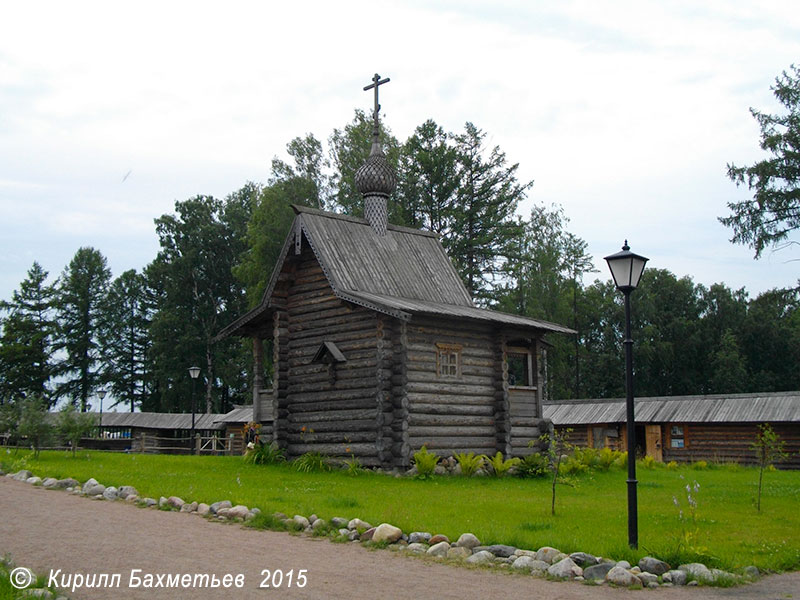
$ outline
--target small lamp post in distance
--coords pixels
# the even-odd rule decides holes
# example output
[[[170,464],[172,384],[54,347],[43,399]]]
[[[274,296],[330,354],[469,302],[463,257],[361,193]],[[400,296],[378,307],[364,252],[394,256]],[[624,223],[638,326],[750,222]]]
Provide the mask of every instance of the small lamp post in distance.
[[[196,386],[196,381],[200,373],[200,367],[193,366],[188,369],[192,382],[192,393],[191,397],[192,411],[191,432],[190,439],[190,446],[191,454],[195,455],[195,425],[196,403],[196,398],[195,394]]]

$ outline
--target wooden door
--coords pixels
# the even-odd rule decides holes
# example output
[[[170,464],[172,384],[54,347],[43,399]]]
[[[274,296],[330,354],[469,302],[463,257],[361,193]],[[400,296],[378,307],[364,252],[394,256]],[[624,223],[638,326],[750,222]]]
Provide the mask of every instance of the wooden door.
[[[661,462],[663,461],[661,431],[661,425],[645,425],[646,449],[646,454]]]

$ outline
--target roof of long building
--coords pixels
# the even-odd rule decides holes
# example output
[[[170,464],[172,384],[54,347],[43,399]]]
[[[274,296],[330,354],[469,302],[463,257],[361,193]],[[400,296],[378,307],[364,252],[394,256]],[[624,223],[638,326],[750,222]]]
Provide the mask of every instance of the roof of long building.
[[[155,429],[170,430],[191,429],[192,423],[192,413],[118,412],[104,412],[102,416],[102,427]],[[204,414],[196,413],[195,418],[195,430],[203,430],[224,429],[224,422],[221,422],[225,414]],[[51,413],[56,419],[58,413]]]
[[[635,398],[635,422],[666,423],[751,423],[774,422],[800,422],[800,392],[775,392],[767,393],[733,394]],[[626,422],[626,399],[611,399],[588,399],[563,401],[543,404],[543,415],[557,425],[571,425],[617,423]]]
[[[335,295],[344,300],[408,321],[417,313],[451,318],[475,320],[551,332],[574,333],[571,329],[549,322],[476,307],[435,233],[388,224],[386,236],[377,236],[366,220],[294,205],[296,217],[261,303],[220,332],[218,339],[236,332],[246,332],[250,323],[270,309],[272,294],[284,261],[300,234],[304,237],[313,251]]]

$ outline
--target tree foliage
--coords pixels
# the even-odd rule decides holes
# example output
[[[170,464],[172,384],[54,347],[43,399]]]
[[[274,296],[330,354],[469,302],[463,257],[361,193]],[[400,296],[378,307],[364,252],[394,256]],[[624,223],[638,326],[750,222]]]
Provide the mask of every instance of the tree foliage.
[[[89,434],[99,424],[99,419],[95,413],[84,413],[78,412],[74,406],[69,403],[63,406],[58,415],[57,430],[63,439],[69,442],[72,452],[73,458],[76,454],[76,451],[81,439]]]
[[[58,396],[67,396],[73,404],[79,403],[81,412],[88,410],[88,399],[100,382],[99,369],[99,329],[102,316],[103,304],[111,274],[106,259],[99,250],[89,247],[83,247],[78,250],[60,278],[57,290],[57,306],[60,342],[57,348],[67,353],[58,368],[60,379],[57,389]]]
[[[765,248],[772,247],[779,249],[796,242],[790,239],[792,233],[800,227],[800,67],[792,65],[788,73],[784,71],[776,80],[771,89],[778,102],[786,109],[786,114],[768,114],[751,107],[750,112],[757,121],[761,132],[760,146],[769,156],[749,166],[728,165],[728,177],[738,185],[746,185],[753,194],[751,199],[727,203],[732,214],[719,220],[734,231],[732,242],[745,244],[755,249],[755,258],[759,258]]]

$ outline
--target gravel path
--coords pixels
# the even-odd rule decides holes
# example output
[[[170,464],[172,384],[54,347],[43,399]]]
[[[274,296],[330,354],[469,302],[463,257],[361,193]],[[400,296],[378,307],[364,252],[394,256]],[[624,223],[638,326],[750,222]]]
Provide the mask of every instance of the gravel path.
[[[70,594],[70,598],[116,598],[127,599],[218,598],[411,599],[430,597],[441,599],[498,598],[605,600],[655,595],[663,600],[722,598],[770,600],[800,598],[800,572],[768,577],[753,585],[724,589],[675,588],[636,592],[564,582],[553,582],[517,574],[498,573],[443,565],[387,551],[369,551],[356,544],[341,544],[278,532],[248,530],[237,525],[214,523],[194,515],[137,508],[124,502],[96,501],[42,488],[0,477],[0,554],[10,553],[17,565],[28,567],[44,575],[57,568],[66,574],[121,574],[119,589],[81,589]],[[244,575],[243,589],[130,588],[129,581],[132,569],[142,570],[137,574],[204,573],[221,578],[227,573]],[[282,570],[285,576],[281,588],[261,588],[263,569]],[[296,578],[300,569],[306,569],[307,584],[301,589]],[[292,587],[287,586],[288,571],[294,570]]]

